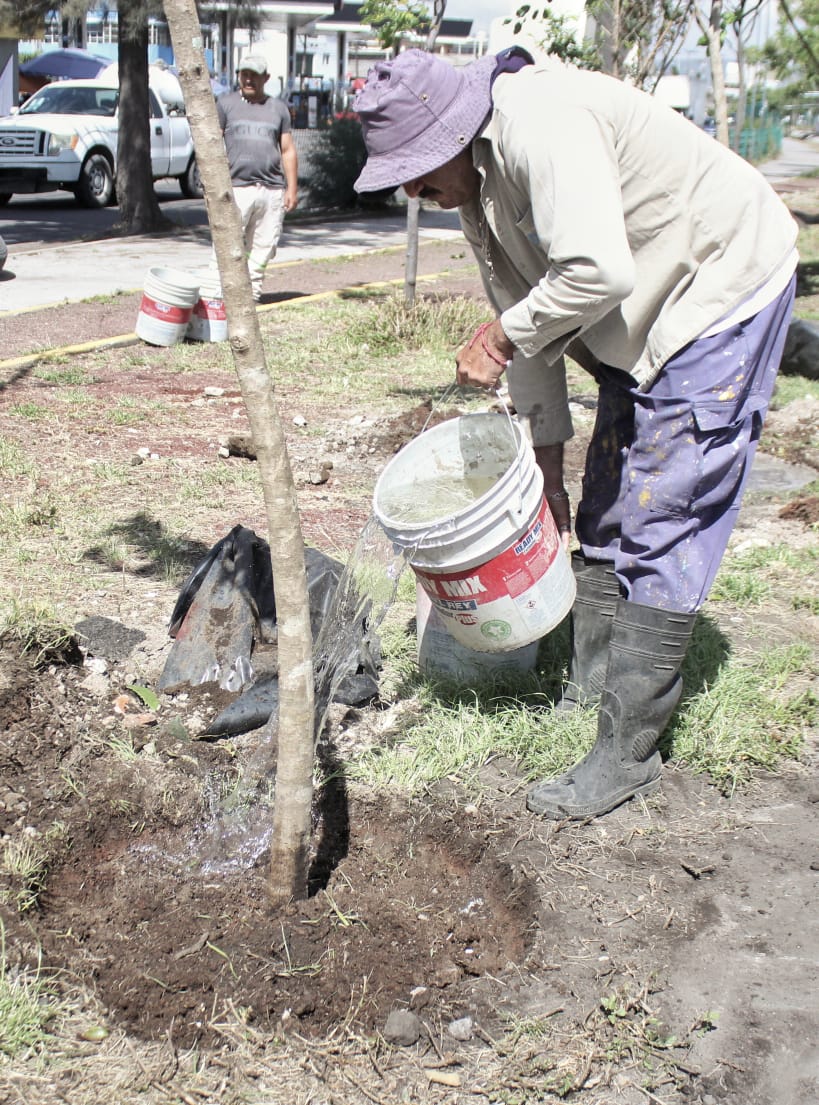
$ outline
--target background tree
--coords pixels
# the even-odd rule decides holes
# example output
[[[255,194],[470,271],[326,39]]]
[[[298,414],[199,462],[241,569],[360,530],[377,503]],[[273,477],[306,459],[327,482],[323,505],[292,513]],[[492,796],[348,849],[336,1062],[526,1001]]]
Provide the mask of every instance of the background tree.
[[[116,184],[121,230],[127,234],[147,233],[169,228],[172,224],[163,215],[154,189],[151,160],[148,60],[148,19],[150,14],[161,14],[161,9],[141,0],[118,0],[119,32],[118,72],[120,93],[118,104],[118,134]]]
[[[669,70],[689,31],[696,0],[617,0],[596,0],[586,6],[596,22],[595,40],[602,59],[602,70],[619,78],[630,80],[639,87],[653,91],[661,77]]]
[[[118,108],[118,137],[116,183],[121,229],[124,234],[134,234],[165,229],[172,225],[163,215],[155,194],[151,169],[148,82],[148,18],[150,14],[161,15],[161,5],[143,0],[118,0],[119,35],[118,68],[120,93]],[[0,0],[0,16],[28,31],[41,30],[46,13],[54,8],[53,0]],[[59,6],[61,16],[67,20],[82,18],[92,4],[90,0],[67,0]]]
[[[738,76],[738,83],[735,113],[734,139],[733,146],[738,152],[747,114],[748,88],[748,66],[747,47],[754,30],[758,15],[763,6],[763,0],[739,0],[735,7],[727,13],[726,20],[735,40],[735,47]]]
[[[779,22],[777,33],[763,47],[763,56],[772,69],[776,77],[787,86],[787,95],[792,96],[805,91],[814,91],[819,77],[819,0],[779,0]]]
[[[52,0],[0,0],[0,24],[7,26],[14,26],[23,34],[33,36],[42,32],[43,21],[47,13],[53,6]]]
[[[729,142],[728,109],[721,49],[725,32],[724,9],[723,0],[710,0],[710,9],[704,10],[696,7],[695,16],[698,25],[703,33],[703,39],[707,52],[712,81],[712,89],[717,140],[727,146]]]
[[[515,35],[524,32],[541,51],[576,65],[581,68],[599,70],[603,64],[597,48],[594,44],[579,37],[576,21],[564,15],[555,15],[549,7],[535,8],[525,3],[517,9],[514,16],[506,19],[504,24],[511,25]]]
[[[398,53],[407,34],[419,31],[429,18],[427,6],[417,0],[364,0],[359,13],[360,21],[371,26],[381,46],[393,56]]]
[[[278,907],[291,898],[306,898],[310,836],[314,747],[314,693],[312,643],[303,543],[295,487],[253,300],[244,251],[241,221],[234,199],[225,149],[202,48],[198,16],[193,0],[165,0],[165,10],[196,150],[200,153],[199,164],[227,314],[229,342],[257,454],[268,523],[268,537],[276,595],[279,672],[279,710],[267,725],[263,738],[270,749],[278,741],[275,796],[268,889],[271,903]]]
[[[507,20],[518,34],[522,28],[542,50],[584,68],[598,69],[652,91],[662,75],[668,71],[685,40],[690,24],[695,0],[593,0],[589,0],[586,9],[592,31],[589,39],[579,36],[574,20],[562,15],[555,15],[548,6],[536,8],[527,3],[517,9],[514,19]]]

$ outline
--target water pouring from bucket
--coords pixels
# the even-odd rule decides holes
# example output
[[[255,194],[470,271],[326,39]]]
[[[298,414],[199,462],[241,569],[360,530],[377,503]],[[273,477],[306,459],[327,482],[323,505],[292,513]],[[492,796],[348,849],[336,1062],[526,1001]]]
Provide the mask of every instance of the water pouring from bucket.
[[[575,599],[575,579],[543,493],[543,478],[533,451],[517,424],[501,414],[469,414],[443,423],[417,437],[400,451],[380,476],[374,491],[374,515],[397,549],[401,549],[448,633],[459,643],[477,652],[506,652],[530,644],[552,630],[567,615]]]

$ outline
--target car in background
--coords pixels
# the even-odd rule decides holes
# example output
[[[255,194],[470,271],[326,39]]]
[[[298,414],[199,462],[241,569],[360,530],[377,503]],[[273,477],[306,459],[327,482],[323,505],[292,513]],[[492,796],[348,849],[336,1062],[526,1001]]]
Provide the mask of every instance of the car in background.
[[[14,193],[31,194],[60,190],[72,191],[81,205],[96,209],[114,202],[118,131],[119,88],[116,80],[63,80],[47,85],[35,93],[11,116],[0,119],[0,205],[7,203]],[[196,199],[203,194],[195,160],[192,137],[183,107],[167,104],[149,87],[151,165],[153,178],[177,177],[184,195]]]

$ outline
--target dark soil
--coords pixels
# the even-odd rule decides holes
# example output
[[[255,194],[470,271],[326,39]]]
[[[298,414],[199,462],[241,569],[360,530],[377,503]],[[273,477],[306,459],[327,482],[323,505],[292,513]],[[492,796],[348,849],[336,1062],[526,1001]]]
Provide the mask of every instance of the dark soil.
[[[386,739],[395,703],[334,710],[319,751],[328,780],[315,796],[311,897],[273,914],[264,895],[270,806],[263,790],[243,790],[243,764],[276,764],[260,730],[233,741],[201,740],[202,723],[218,704],[206,691],[165,699],[151,712],[127,688],[137,670],[158,672],[169,644],[155,574],[135,572],[120,596],[108,580],[84,636],[47,656],[20,655],[19,642],[0,641],[0,841],[34,841],[48,860],[27,880],[3,875],[0,911],[10,969],[41,966],[90,996],[83,1024],[102,1024],[132,1051],[144,1076],[113,1098],[103,1070],[94,1075],[87,1049],[67,1073],[31,1083],[0,1070],[0,1101],[83,1102],[490,1102],[516,1105],[567,1098],[585,1105],[701,1103],[705,1105],[788,1105],[819,1101],[816,897],[819,791],[815,785],[816,732],[809,729],[804,760],[775,775],[757,773],[750,787],[732,796],[669,762],[660,795],[582,826],[545,823],[524,811],[524,782],[513,763],[494,761],[481,770],[484,800],[469,800],[455,784],[441,785],[413,802],[356,788],[335,770],[338,749]],[[306,412],[324,438],[291,442],[296,473],[352,444],[358,451],[355,493],[340,466],[324,487],[299,478],[304,537],[318,547],[351,548],[368,515],[371,479],[428,418],[431,406],[423,402],[399,418],[375,420],[341,440],[337,410]],[[172,424],[153,427],[150,448],[183,462],[211,458],[239,394],[228,382],[210,408],[189,403],[218,378],[211,372],[170,376],[160,363],[125,373],[97,365],[95,386],[108,395],[165,395],[179,403]],[[749,495],[737,538],[769,538],[807,547],[816,518],[815,497]],[[331,274],[313,263],[291,277],[303,292],[401,276],[400,254],[347,261]],[[23,325],[0,319],[6,356],[46,347],[65,329],[54,312],[31,312]],[[69,307],[77,341],[131,331],[137,305]],[[290,1084],[259,1093],[246,1087],[261,1074],[243,1049],[252,1037],[258,1062],[283,1041],[300,1056]],[[416,1013],[419,1042],[402,1041],[427,1075],[420,1084],[398,1066],[382,1037],[395,1009]],[[90,428],[68,447],[102,462],[128,456],[128,438]],[[338,1039],[342,1027],[369,1061],[344,1080],[316,1052]],[[780,614],[766,630],[772,639],[816,638],[816,616],[793,612],[783,594]],[[14,402],[49,403],[49,386],[14,368]],[[568,449],[569,486],[576,495],[585,446],[582,429]],[[172,1063],[157,1075],[144,1048],[160,1040],[172,1048]],[[789,444],[788,460],[812,465],[811,435]],[[465,265],[444,290],[482,294]],[[454,251],[448,242],[438,256],[425,246],[426,271],[437,271]],[[209,1064],[227,1071],[194,1093]],[[772,440],[786,440],[790,424],[771,419]],[[133,751],[112,754],[123,734],[132,738]],[[526,1041],[532,1017],[549,1027]],[[208,546],[192,543],[186,554],[193,563]],[[500,1042],[511,1026],[522,1026],[514,1044]],[[755,631],[739,616],[736,640]],[[470,1026],[457,1037],[448,1028],[466,1017]],[[586,410],[589,396],[574,396],[575,410]],[[112,1046],[107,1062],[124,1062]]]

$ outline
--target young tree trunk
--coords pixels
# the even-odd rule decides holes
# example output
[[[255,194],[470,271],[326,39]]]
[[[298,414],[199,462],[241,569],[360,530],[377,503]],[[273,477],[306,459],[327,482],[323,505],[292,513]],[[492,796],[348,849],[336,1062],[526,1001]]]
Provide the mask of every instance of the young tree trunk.
[[[745,124],[747,108],[747,70],[741,24],[736,24],[736,56],[738,72],[738,84],[733,147],[736,152],[740,152],[741,137]]]
[[[407,216],[407,247],[405,265],[404,299],[407,306],[412,306],[415,302],[418,262],[420,198],[408,199]],[[433,15],[424,48],[429,52],[433,51],[445,12],[447,0],[433,0]]]
[[[307,883],[314,744],[314,688],[311,631],[303,544],[295,488],[271,379],[268,372],[247,269],[240,217],[234,202],[226,155],[201,44],[201,32],[194,0],[165,0],[164,8],[170,31],[200,170],[225,303],[230,345],[258,457],[268,522],[268,535],[275,586],[278,627],[279,675],[278,757],[268,893],[274,907],[307,895]],[[263,738],[271,746],[277,720],[273,717]]]
[[[404,295],[405,304],[411,307],[415,301],[417,277],[419,242],[419,229],[420,197],[408,198],[407,211],[407,247],[405,259],[405,272]]]
[[[116,186],[121,228],[125,234],[147,233],[169,228],[171,224],[162,213],[154,189],[151,167],[149,102],[148,89],[148,25],[145,13],[134,0],[119,0],[119,31],[120,37],[118,61],[119,88]]]

